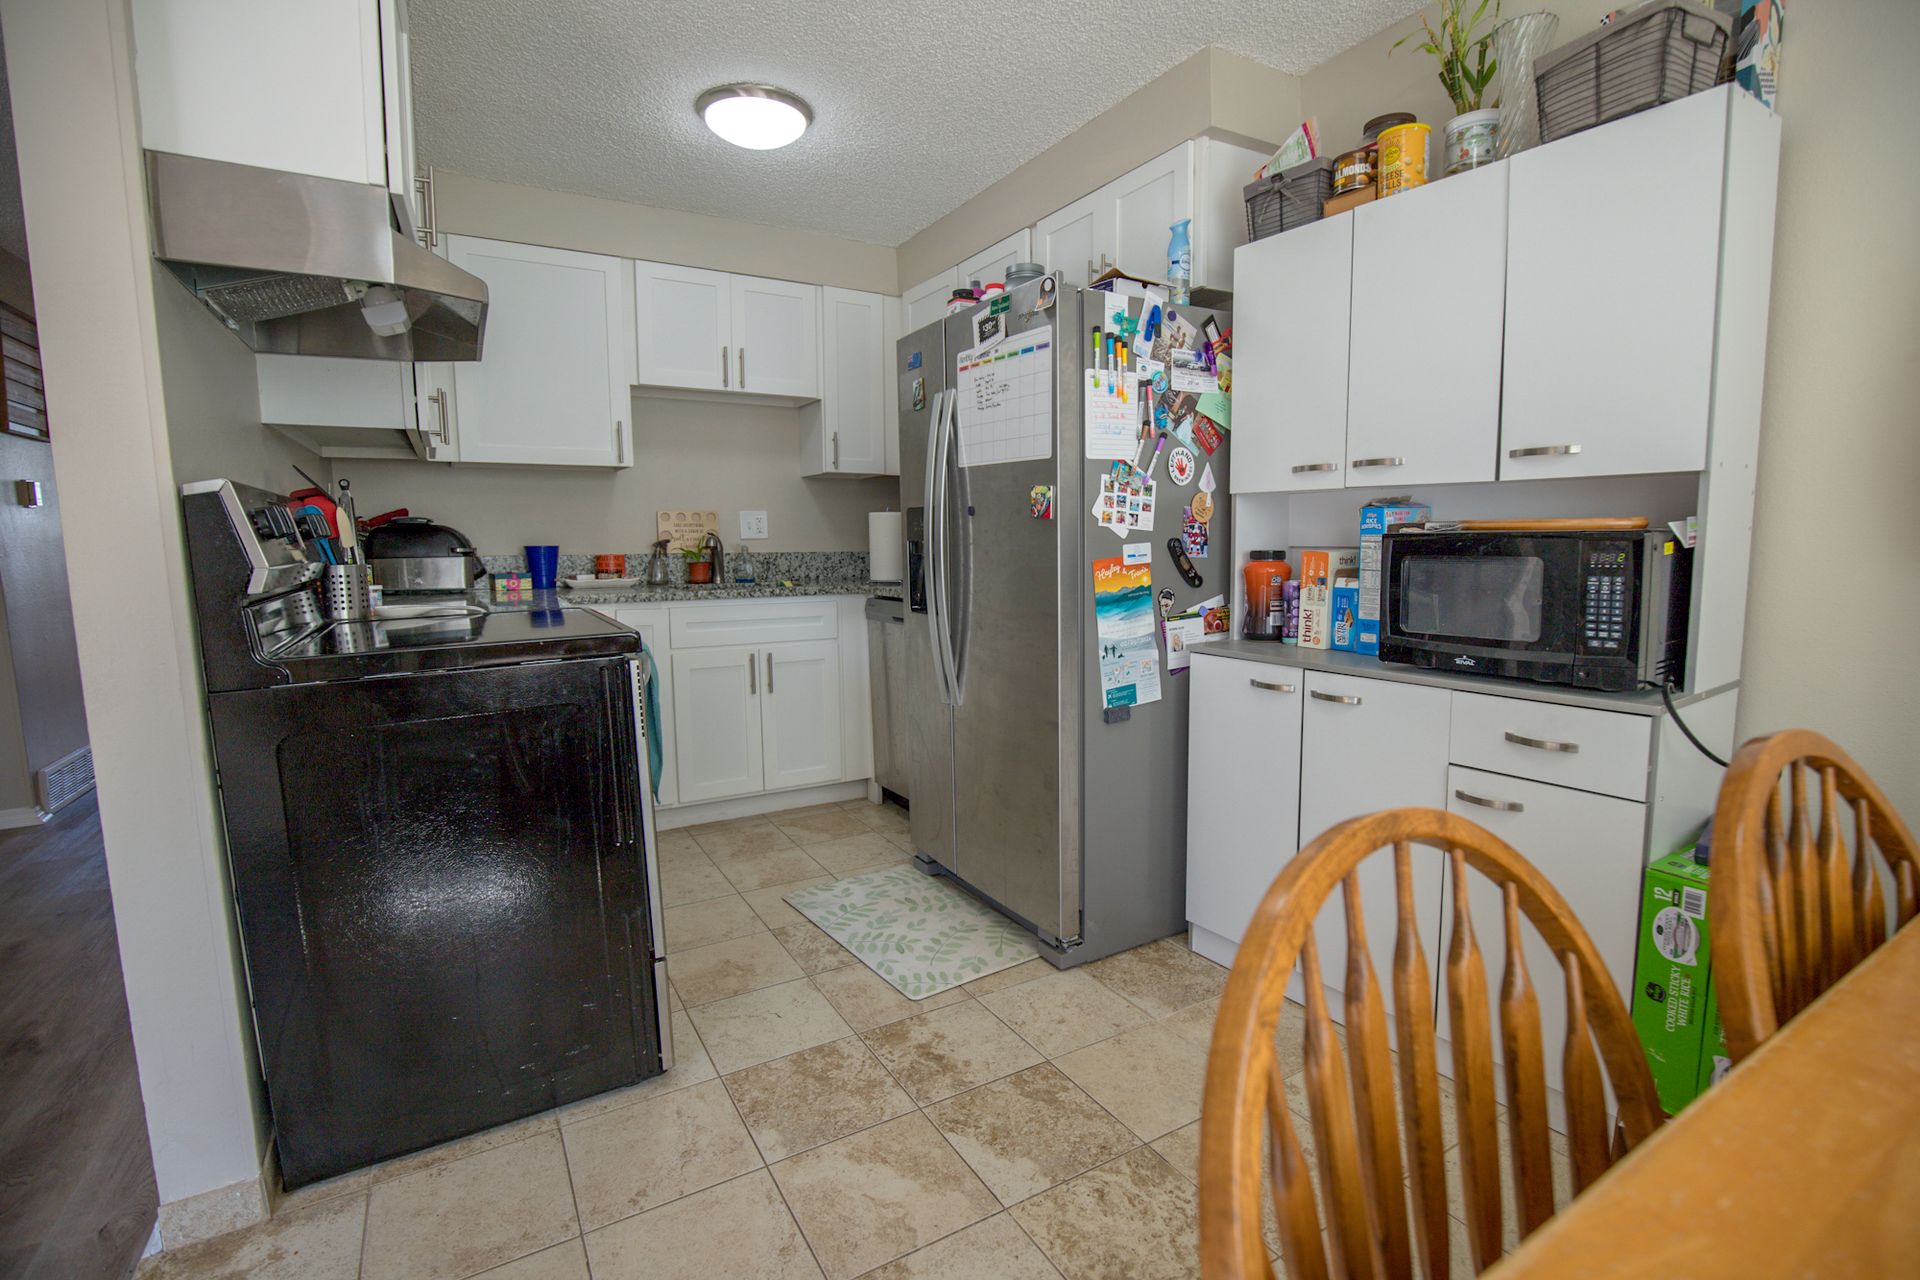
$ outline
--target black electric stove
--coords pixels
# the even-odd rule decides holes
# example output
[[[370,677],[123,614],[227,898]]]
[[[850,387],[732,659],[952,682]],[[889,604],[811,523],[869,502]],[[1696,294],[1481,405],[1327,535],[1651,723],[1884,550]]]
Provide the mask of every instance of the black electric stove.
[[[657,871],[646,763],[645,668],[637,636],[604,616],[579,608],[470,613],[367,623],[328,622],[318,615],[313,548],[271,510],[283,497],[215,480],[187,486],[183,500],[224,823],[252,1009],[283,1179],[292,1188],[655,1075],[671,1064]]]

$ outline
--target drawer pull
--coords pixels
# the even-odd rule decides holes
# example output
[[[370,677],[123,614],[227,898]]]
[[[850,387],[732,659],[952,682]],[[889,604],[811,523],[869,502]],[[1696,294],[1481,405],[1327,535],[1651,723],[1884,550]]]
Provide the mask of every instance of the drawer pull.
[[[1456,788],[1453,794],[1458,800],[1501,812],[1519,813],[1524,811],[1524,805],[1519,802],[1505,801],[1477,796]]]
[[[1555,445],[1510,449],[1507,456],[1512,459],[1547,456],[1577,455],[1581,453],[1581,446],[1577,444]]]
[[[1405,465],[1405,458],[1400,456],[1386,456],[1371,458],[1357,459],[1350,462],[1349,466],[1353,468],[1394,467]]]
[[[1503,734],[1505,741],[1518,745],[1550,752],[1569,754],[1578,754],[1580,745],[1570,742],[1559,742],[1529,737],[1507,731]]]
[[[1338,470],[1339,463],[1322,463],[1295,465],[1291,467],[1291,474],[1299,474],[1319,472],[1332,472]]]
[[[1268,682],[1250,678],[1249,683],[1251,687],[1281,693],[1291,693],[1295,691],[1295,685],[1288,683],[1282,683]]]
[[[1314,699],[1326,702],[1357,706],[1362,704],[1363,698],[1359,696],[1334,694],[1314,690],[1309,693]]]

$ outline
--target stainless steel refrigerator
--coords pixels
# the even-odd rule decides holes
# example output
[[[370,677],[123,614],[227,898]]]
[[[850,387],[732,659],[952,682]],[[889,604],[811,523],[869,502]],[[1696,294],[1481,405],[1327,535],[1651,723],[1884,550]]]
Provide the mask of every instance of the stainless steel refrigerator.
[[[1184,929],[1188,674],[1167,672],[1165,634],[1158,635],[1161,699],[1109,712],[1101,689],[1091,565],[1131,544],[1149,544],[1153,594],[1171,589],[1174,612],[1232,590],[1227,444],[1194,458],[1211,469],[1210,555],[1194,561],[1202,585],[1185,582],[1169,549],[1200,482],[1174,483],[1165,453],[1157,460],[1155,529],[1120,538],[1090,513],[1110,462],[1086,458],[1083,399],[1093,331],[1116,304],[1109,293],[1053,289],[1051,279],[1024,283],[1009,293],[1005,344],[1051,344],[1051,384],[1040,403],[1051,423],[1051,456],[1009,462],[963,458],[957,357],[975,345],[974,311],[951,316],[901,339],[897,350],[902,504],[907,573],[905,734],[909,765],[912,833],[922,870],[950,875],[1037,934],[1041,954],[1063,967],[1099,958]],[[1035,487],[1052,487],[1051,517],[1034,515]],[[1212,314],[1225,331],[1227,316],[1197,308],[1176,308],[1196,325]]]

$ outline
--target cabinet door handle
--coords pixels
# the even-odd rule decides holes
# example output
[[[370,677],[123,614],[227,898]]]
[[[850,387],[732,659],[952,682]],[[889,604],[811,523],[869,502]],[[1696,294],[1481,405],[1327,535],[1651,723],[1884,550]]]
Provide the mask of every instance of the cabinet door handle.
[[[1524,805],[1519,802],[1505,801],[1478,796],[1455,788],[1453,794],[1458,800],[1501,812],[1519,813],[1524,811]]]
[[[1514,459],[1543,456],[1568,455],[1576,455],[1581,453],[1581,446],[1577,444],[1555,445],[1509,449],[1507,456]]]
[[[1579,750],[1578,743],[1553,741],[1524,736],[1507,730],[1503,736],[1506,741],[1514,744],[1545,751],[1569,754],[1576,754]]]
[[[745,351],[744,346],[737,351],[738,375],[738,380],[743,391],[747,386],[747,379],[745,371]]]
[[[723,388],[730,388],[731,384],[730,367],[730,347],[723,344],[721,364],[723,379]]]
[[[758,687],[757,665],[753,654],[749,653],[746,663],[749,677],[749,690],[750,696],[757,695]]]
[[[1361,705],[1364,699],[1360,696],[1333,694],[1311,689],[1310,696],[1315,699],[1326,702],[1347,705]]]
[[[1268,682],[1250,678],[1249,683],[1252,687],[1278,693],[1288,694],[1295,691],[1295,685],[1290,683],[1282,683]]]
[[[613,427],[613,436],[616,449],[616,462],[622,464],[626,462],[622,429],[623,424],[622,420],[615,420]]]
[[[1378,457],[1352,460],[1348,465],[1352,468],[1385,467],[1395,467],[1405,465],[1405,458],[1400,456],[1384,456]]]
[[[769,695],[775,693],[774,655],[770,652],[765,653],[766,680]]]
[[[840,465],[840,461],[838,437],[838,432],[834,431],[831,436],[832,444],[832,468],[837,471]]]
[[[435,410],[435,417],[438,424],[436,434],[441,444],[450,447],[450,418],[447,393],[443,387],[432,392],[428,398]]]
[[[439,240],[436,203],[434,195],[434,167],[429,164],[425,178],[414,176],[414,188],[421,198],[420,219],[422,224],[416,228],[416,236],[424,246],[430,249],[437,247]]]
[[[1338,470],[1339,464],[1331,462],[1296,465],[1291,467],[1291,473],[1298,474],[1321,472],[1330,472]]]

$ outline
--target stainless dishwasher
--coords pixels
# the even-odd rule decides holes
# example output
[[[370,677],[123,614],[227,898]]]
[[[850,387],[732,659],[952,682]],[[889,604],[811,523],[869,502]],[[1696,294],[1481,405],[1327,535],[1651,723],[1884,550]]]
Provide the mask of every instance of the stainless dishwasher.
[[[880,788],[910,802],[904,720],[906,703],[905,607],[903,599],[878,596],[869,598],[866,608],[869,648],[870,689],[873,723],[874,777]]]

